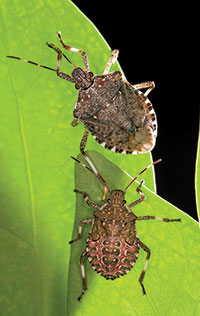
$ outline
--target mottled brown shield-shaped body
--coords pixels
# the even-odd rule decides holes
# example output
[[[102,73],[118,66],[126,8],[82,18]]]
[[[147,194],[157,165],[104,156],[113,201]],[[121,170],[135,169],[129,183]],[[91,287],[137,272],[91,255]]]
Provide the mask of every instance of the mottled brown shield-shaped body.
[[[148,99],[147,96],[154,87],[154,82],[152,81],[131,85],[122,75],[120,71],[109,72],[111,66],[117,59],[119,51],[115,49],[109,59],[102,75],[94,75],[90,70],[86,53],[83,50],[72,47],[64,43],[61,36],[61,32],[56,32],[64,49],[78,53],[82,55],[84,65],[84,69],[75,66],[59,48],[52,44],[46,43],[46,45],[58,54],[57,63],[57,68],[55,69],[18,57],[10,56],[6,57],[24,61],[33,65],[53,71],[61,78],[75,84],[75,88],[79,90],[78,98],[73,113],[75,120],[71,123],[75,127],[79,119],[87,128],[81,141],[80,148],[83,155],[87,140],[88,132],[90,132],[99,144],[115,152],[129,154],[145,153],[152,150],[155,144],[157,133],[157,125],[156,116],[151,103]],[[60,71],[61,61],[63,57],[75,68],[70,75]],[[140,89],[147,89],[146,93],[141,93]]]
[[[124,80],[120,71],[116,71],[103,75],[94,76],[92,85],[86,89],[80,90],[73,114],[76,119],[80,120],[91,133],[96,140],[98,142],[103,146],[113,151],[121,153],[132,154],[141,153],[150,151],[154,147],[157,134],[157,127],[156,116],[151,103],[145,95],[139,90],[134,88],[131,84]]]

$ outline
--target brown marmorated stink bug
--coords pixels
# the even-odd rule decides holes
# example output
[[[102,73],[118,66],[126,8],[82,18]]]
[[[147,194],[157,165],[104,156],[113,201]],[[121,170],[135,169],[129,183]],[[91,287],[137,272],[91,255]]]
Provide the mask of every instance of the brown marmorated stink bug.
[[[136,216],[130,209],[145,200],[145,197],[141,190],[141,186],[145,182],[142,180],[136,190],[139,194],[140,198],[126,206],[125,195],[126,191],[135,180],[146,170],[160,161],[160,159],[145,168],[128,184],[124,190],[110,190],[107,183],[102,177],[98,178],[106,186],[109,193],[109,196],[103,205],[98,205],[90,201],[87,193],[76,189],[73,191],[82,195],[86,203],[90,206],[96,209],[93,213],[93,219],[84,219],[80,221],[77,239],[70,240],[70,244],[81,239],[82,237],[82,228],[83,224],[92,224],[91,230],[86,241],[86,247],[80,257],[80,261],[83,284],[83,290],[77,301],[80,301],[87,289],[87,285],[85,273],[84,258],[86,255],[91,265],[96,272],[108,280],[115,280],[115,279],[123,276],[129,272],[137,260],[140,248],[142,248],[147,254],[143,270],[139,278],[139,282],[142,288],[143,294],[146,294],[143,281],[150,255],[150,250],[139,238],[136,231],[136,221],[141,220],[157,220],[167,222],[180,222],[182,219],[174,219],[162,218],[154,216]],[[95,172],[77,159],[73,157],[71,157],[96,176]]]
[[[151,103],[147,97],[150,92],[155,86],[153,81],[144,82],[139,84],[132,85],[125,79],[120,71],[109,72],[111,66],[117,59],[119,51],[115,49],[109,59],[102,75],[94,75],[90,71],[87,56],[83,50],[77,49],[65,44],[61,36],[61,32],[56,32],[64,49],[78,53],[82,55],[84,65],[84,69],[75,66],[60,49],[52,44],[46,43],[46,45],[55,51],[58,55],[57,69],[53,69],[18,57],[8,56],[6,57],[17,59],[56,72],[59,77],[75,84],[75,88],[79,90],[78,97],[73,113],[74,119],[71,126],[76,126],[78,121],[82,122],[85,126],[86,130],[81,141],[80,148],[83,155],[87,140],[88,134],[90,131],[96,141],[106,148],[119,153],[131,154],[144,153],[152,150],[155,144],[157,133],[157,125],[156,116]],[[60,71],[60,68],[62,56],[74,67],[71,76]],[[141,93],[140,89],[147,89],[145,93]]]

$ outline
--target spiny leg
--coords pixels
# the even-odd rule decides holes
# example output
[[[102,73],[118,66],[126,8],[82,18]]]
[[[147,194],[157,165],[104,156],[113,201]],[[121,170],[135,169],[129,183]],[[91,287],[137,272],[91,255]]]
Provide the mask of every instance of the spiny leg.
[[[147,96],[155,86],[155,83],[153,81],[149,81],[147,82],[140,83],[138,84],[132,85],[133,88],[137,90],[139,89],[148,88],[146,92],[145,91],[144,95]]]
[[[181,222],[181,219],[174,219],[162,218],[154,216],[141,216],[137,217],[137,220],[150,220],[150,219],[162,221],[167,222]]]
[[[138,243],[141,248],[145,251],[147,252],[146,260],[144,266],[143,270],[140,276],[139,281],[143,291],[143,294],[146,294],[145,287],[144,289],[143,281],[146,270],[150,256],[150,249],[144,244],[139,240]],[[172,222],[177,221],[181,222],[181,219],[173,219],[163,218],[152,216],[140,216],[142,217],[137,217],[137,220],[142,220],[155,219],[167,222]]]
[[[80,301],[82,297],[85,293],[87,289],[87,286],[85,274],[84,260],[84,256],[87,254],[86,250],[84,250],[80,257],[80,261],[81,271],[83,283],[83,290],[81,294],[78,298],[78,301]]]
[[[85,202],[90,206],[95,208],[100,209],[103,207],[101,206],[100,206],[90,201],[89,202],[89,198],[86,192],[80,191],[75,189],[74,191],[75,193],[79,193],[79,194],[83,195]]]
[[[90,71],[89,66],[89,64],[86,53],[82,50],[75,48],[72,47],[68,45],[66,45],[62,39],[61,33],[60,31],[56,33],[58,36],[60,40],[61,45],[62,43],[63,48],[67,49],[67,50],[79,53],[83,56],[82,57],[84,65],[85,71],[89,72]]]
[[[80,144],[80,150],[82,154],[86,160],[89,164],[92,169],[97,176],[98,172],[94,165],[90,159],[87,155],[85,151],[84,150],[86,146],[86,144],[88,137],[89,133],[86,129],[85,131]]]
[[[150,256],[150,249],[144,244],[139,240],[138,243],[141,248],[145,251],[147,252],[147,254],[145,264],[143,270],[140,276],[139,281],[143,291],[143,294],[146,294],[145,287],[144,289],[143,281],[146,270]],[[137,218],[137,220],[143,220],[154,219],[161,220],[166,222],[181,221],[181,219],[175,219],[161,218],[153,216],[142,216]]]
[[[147,252],[146,259],[143,270],[140,276],[139,281],[142,288],[143,293],[145,296],[146,292],[146,291],[143,284],[143,281],[146,270],[150,256],[150,249],[144,244],[143,244],[139,239],[138,244],[143,250]]]
[[[96,168],[90,159],[87,155],[85,151],[84,151],[86,144],[89,132],[86,129],[85,131],[80,144],[80,150],[82,154],[94,172],[96,176],[104,186],[104,193],[102,199],[104,201],[106,197],[107,193],[109,190],[106,182],[101,176],[98,172]]]
[[[81,220],[79,224],[79,229],[77,238],[73,239],[74,240],[69,241],[69,245],[70,244],[81,239],[82,237],[82,225],[84,224],[88,224],[92,223],[92,219],[83,219],[85,220]]]
[[[116,50],[113,50],[112,54],[109,59],[105,68],[103,75],[108,74],[109,71],[112,64],[114,64],[117,59],[119,54],[119,50],[115,49]]]
[[[128,205],[128,207],[133,207],[138,204],[144,201],[145,200],[145,196],[141,190],[141,186],[144,184],[144,180],[141,180],[140,184],[139,185],[136,190],[139,194],[140,194],[141,198]]]
[[[89,133],[86,129],[81,140],[80,146],[80,150],[83,155],[84,155],[85,151],[84,152],[86,145]]]

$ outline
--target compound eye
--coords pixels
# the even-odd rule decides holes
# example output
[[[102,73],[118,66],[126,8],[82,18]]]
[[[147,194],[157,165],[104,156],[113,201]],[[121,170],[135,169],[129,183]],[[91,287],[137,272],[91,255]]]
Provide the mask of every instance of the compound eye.
[[[93,72],[88,72],[88,77],[91,78],[94,76]]]

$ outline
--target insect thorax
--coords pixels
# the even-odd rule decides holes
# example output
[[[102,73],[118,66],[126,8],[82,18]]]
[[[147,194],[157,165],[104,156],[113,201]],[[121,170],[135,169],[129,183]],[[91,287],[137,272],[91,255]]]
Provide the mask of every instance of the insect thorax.
[[[135,215],[124,206],[107,205],[102,211],[95,211],[94,214],[94,223],[92,228],[91,233],[93,239],[96,240],[102,235],[107,235],[107,236],[124,238],[127,242],[132,243],[127,239],[131,238],[129,237],[131,234],[134,239],[135,235],[135,231],[136,227],[135,220],[136,219]]]
[[[121,80],[121,73],[118,71],[103,75],[98,75],[94,76],[93,80],[93,84],[88,89],[80,90],[79,93],[77,102],[75,106],[73,114],[75,118],[82,120],[89,118],[93,118],[93,117],[101,108],[105,107],[107,103],[112,100],[116,93],[119,89]]]

